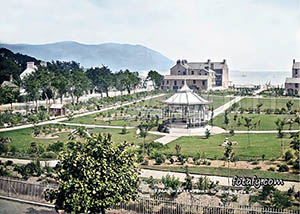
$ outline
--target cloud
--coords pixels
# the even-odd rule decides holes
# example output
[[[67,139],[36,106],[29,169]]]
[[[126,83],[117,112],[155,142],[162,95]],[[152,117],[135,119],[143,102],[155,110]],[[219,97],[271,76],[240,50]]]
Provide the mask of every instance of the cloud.
[[[8,1],[0,0],[0,41],[10,43],[29,43],[36,44],[70,40],[86,43],[97,44],[107,42],[114,42],[136,44],[140,44],[161,52],[173,60],[184,58],[189,61],[220,60],[224,58],[228,60],[230,68],[244,70],[290,70],[292,58],[300,58],[299,47],[299,0],[284,1],[280,0],[275,1],[269,0],[262,1],[258,0],[207,0],[162,0],[158,1],[148,0],[122,0],[117,1],[101,0],[45,0],[41,1],[35,0],[12,0]]]

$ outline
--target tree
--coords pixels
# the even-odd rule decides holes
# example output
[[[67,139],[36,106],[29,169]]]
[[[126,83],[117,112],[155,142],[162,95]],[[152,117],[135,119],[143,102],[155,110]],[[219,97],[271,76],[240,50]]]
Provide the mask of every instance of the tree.
[[[209,129],[206,129],[205,134],[206,139],[208,139],[209,138],[211,134]]]
[[[47,189],[45,195],[46,201],[54,202],[57,210],[63,209],[67,212],[86,213],[105,213],[106,209],[119,203],[134,199],[137,193],[138,185],[138,169],[136,165],[134,153],[129,152],[130,144],[125,142],[118,144],[113,143],[109,135],[93,134],[75,141],[70,141],[67,145],[66,150],[61,153],[59,157],[59,161],[56,167],[59,185],[57,190],[51,189]]]
[[[2,104],[9,103],[11,106],[11,110],[13,110],[13,108],[12,103],[17,101],[17,99],[19,95],[19,90],[18,90],[11,88],[4,88],[0,87],[0,104]]]
[[[71,70],[69,78],[70,84],[71,87],[68,88],[68,92],[70,93],[72,100],[72,104],[75,105],[75,97],[78,104],[80,96],[84,95],[85,92],[87,92],[90,86],[90,82],[86,75],[83,71],[82,69],[77,69],[72,71]]]
[[[25,90],[31,100],[35,101],[36,105],[36,111],[38,111],[38,100],[39,100],[41,96],[42,84],[39,77],[38,73],[33,72],[33,73],[26,75],[23,79],[21,85],[22,83],[22,86]]]
[[[289,112],[290,112],[292,107],[294,104],[290,99],[286,104],[286,106]]]
[[[282,119],[282,121],[279,117],[275,122],[275,123],[277,127],[278,133],[278,137],[281,138],[285,135],[284,134],[282,131],[284,126],[286,122],[285,119]]]
[[[250,137],[249,133],[250,129],[254,128],[253,127],[252,120],[251,118],[244,117],[245,122],[244,126],[247,128],[248,134],[248,145],[250,148]]]
[[[139,134],[141,138],[142,136],[143,140],[143,153],[145,153],[145,140],[148,134],[148,133],[147,129],[143,128],[140,128],[140,133]]]
[[[87,75],[89,79],[90,79],[92,84],[92,88],[101,93],[105,92],[107,97],[109,96],[109,88],[113,86],[114,84],[114,76],[111,71],[107,66],[103,66],[100,68],[98,67],[89,69],[87,72]]]
[[[229,168],[229,164],[232,159],[233,159],[234,155],[231,142],[229,142],[225,148],[224,156],[226,160],[227,158],[228,164],[228,186],[229,184],[229,172],[230,174]]]
[[[156,89],[159,88],[160,88],[163,78],[163,75],[160,74],[156,71],[150,70],[148,73],[146,80],[151,80],[154,84]]]
[[[228,111],[226,110],[224,114],[224,122],[227,126],[229,124]]]
[[[131,90],[133,90],[139,85],[141,80],[138,76],[139,76],[138,72],[130,72],[127,68],[123,73],[124,77],[123,82],[126,89],[129,95],[131,92]]]

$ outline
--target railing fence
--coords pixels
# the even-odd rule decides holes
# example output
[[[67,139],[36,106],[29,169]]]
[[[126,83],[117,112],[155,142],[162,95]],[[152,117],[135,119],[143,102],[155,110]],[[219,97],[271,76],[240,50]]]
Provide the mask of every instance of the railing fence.
[[[295,211],[291,210],[274,209],[270,208],[252,207],[238,206],[240,207],[222,206],[210,206],[199,203],[189,203],[185,202],[181,203],[178,202],[160,198],[154,198],[140,197],[133,202],[125,203],[113,207],[108,213],[113,214],[184,214],[300,214],[300,210]],[[48,203],[44,198],[44,191],[48,188],[57,188],[57,185],[49,184],[36,184],[28,183],[22,180],[14,179],[7,177],[0,177],[0,195],[9,197],[42,203]]]

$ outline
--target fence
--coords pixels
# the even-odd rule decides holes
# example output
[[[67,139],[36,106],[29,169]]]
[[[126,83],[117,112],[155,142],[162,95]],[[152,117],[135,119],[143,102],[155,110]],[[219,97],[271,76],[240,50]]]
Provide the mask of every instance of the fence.
[[[133,202],[125,203],[114,207],[107,213],[114,214],[184,214],[300,214],[300,210],[295,211],[289,210],[273,209],[269,208],[251,207],[209,206],[197,203],[179,203],[177,202],[159,198],[149,198],[141,197]],[[13,179],[4,177],[0,177],[0,195],[15,198],[31,201],[43,203],[47,203],[44,198],[44,191],[48,188],[56,188],[56,185],[42,184],[31,184],[21,180]]]
[[[124,213],[137,214],[142,214],[140,213],[147,214],[300,214],[300,210],[287,210],[267,208],[239,206],[240,207],[222,206],[207,206],[197,203],[190,204],[188,203],[180,203],[173,201],[162,199],[140,198],[134,202],[123,204],[114,207],[111,213],[126,214]],[[116,210],[115,213],[113,210]]]
[[[43,203],[47,203],[45,199],[44,198],[44,191],[48,188],[53,188],[57,187],[55,185],[45,184],[38,184],[28,183],[22,180],[14,179],[4,177],[0,177],[0,195],[15,198],[31,201]]]

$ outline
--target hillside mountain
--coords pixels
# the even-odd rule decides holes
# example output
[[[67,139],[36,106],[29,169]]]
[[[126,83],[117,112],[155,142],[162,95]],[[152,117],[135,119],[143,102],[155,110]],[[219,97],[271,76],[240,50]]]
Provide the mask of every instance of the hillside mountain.
[[[11,50],[16,53],[20,53],[29,55],[45,61],[57,60],[66,61],[74,61],[78,62],[83,66],[87,68],[105,65],[113,70],[128,69],[132,71],[146,71],[151,69],[163,72],[168,71],[173,64],[173,61],[172,61],[158,52],[140,45],[135,45],[111,43],[105,43],[97,45],[88,45],[70,41],[62,42],[40,45],[18,44],[0,44],[0,46]]]
[[[35,63],[36,65],[40,64],[40,60],[38,60],[30,56],[25,55],[18,53],[15,54],[11,51],[5,48],[0,48],[0,84],[2,84],[2,82],[6,80],[9,81],[10,77],[11,74],[14,80],[18,80],[19,79],[19,75],[26,69],[27,63],[28,62],[30,61]]]

